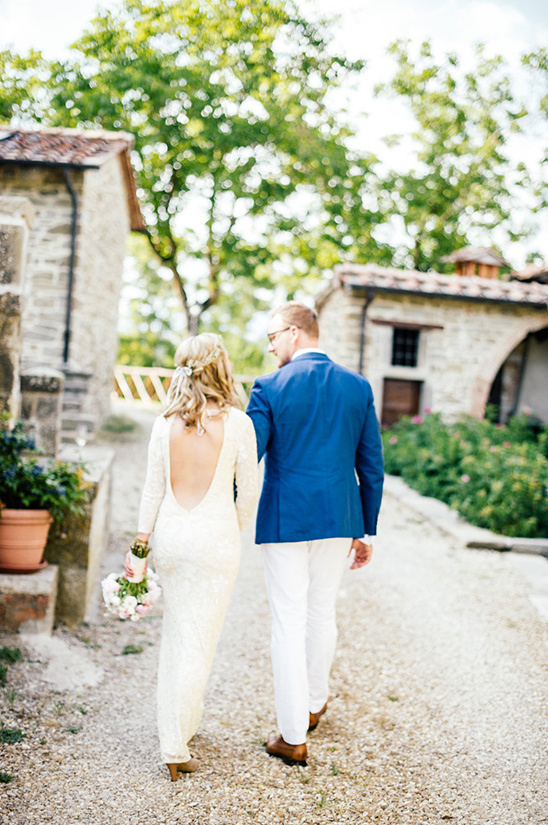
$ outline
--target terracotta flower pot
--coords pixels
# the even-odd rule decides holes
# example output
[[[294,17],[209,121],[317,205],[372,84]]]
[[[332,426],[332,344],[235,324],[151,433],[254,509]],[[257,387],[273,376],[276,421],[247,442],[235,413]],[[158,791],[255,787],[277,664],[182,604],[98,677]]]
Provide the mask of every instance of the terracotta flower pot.
[[[0,569],[4,572],[31,572],[45,566],[46,562],[42,562],[42,558],[45,547],[52,518],[47,510],[32,510],[2,509],[0,516]]]

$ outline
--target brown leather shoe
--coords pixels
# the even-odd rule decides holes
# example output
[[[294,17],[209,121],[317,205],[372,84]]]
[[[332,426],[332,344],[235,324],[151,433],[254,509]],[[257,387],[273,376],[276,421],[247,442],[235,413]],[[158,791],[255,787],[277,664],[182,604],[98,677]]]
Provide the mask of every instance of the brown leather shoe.
[[[293,765],[297,764],[303,766],[307,766],[307,748],[306,743],[295,745],[287,744],[281,735],[278,738],[269,740],[266,746],[267,752],[271,755],[282,759],[286,764]]]
[[[322,708],[318,712],[314,713],[310,712],[309,715],[309,725],[308,730],[310,731],[315,729],[319,723],[320,719],[327,709],[327,701]]]

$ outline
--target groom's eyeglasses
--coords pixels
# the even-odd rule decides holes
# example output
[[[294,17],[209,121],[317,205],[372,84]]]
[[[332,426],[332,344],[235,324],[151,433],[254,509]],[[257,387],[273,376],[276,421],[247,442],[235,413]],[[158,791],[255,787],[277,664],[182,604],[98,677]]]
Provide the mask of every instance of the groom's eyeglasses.
[[[267,336],[270,342],[270,343],[274,343],[278,335],[282,334],[282,333],[291,329],[291,325],[281,330],[278,330],[274,332],[268,334]]]

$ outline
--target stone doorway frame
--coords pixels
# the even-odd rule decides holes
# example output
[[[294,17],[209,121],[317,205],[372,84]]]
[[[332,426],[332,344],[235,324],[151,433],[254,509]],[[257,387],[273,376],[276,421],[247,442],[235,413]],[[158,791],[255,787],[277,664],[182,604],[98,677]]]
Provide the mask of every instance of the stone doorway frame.
[[[481,419],[484,415],[487,402],[492,384],[499,370],[510,354],[529,334],[548,327],[548,313],[543,313],[542,317],[538,318],[526,317],[519,319],[506,338],[498,343],[492,352],[488,355],[475,380],[473,388],[470,409],[470,415]]]

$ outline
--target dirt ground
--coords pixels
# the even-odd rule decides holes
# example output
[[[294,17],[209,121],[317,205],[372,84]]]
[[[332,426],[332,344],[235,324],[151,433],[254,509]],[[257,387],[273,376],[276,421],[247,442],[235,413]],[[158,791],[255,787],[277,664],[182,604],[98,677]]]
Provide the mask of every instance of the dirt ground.
[[[149,822],[188,825],[276,825],[373,822],[382,825],[430,825],[448,822],[470,825],[536,825],[548,822],[548,627],[529,600],[527,584],[506,555],[465,549],[449,539],[390,497],[385,498],[373,563],[363,570],[346,572],[339,600],[339,639],[328,712],[309,739],[309,767],[288,767],[264,751],[265,738],[276,730],[269,656],[269,621],[259,548],[254,546],[250,529],[244,536],[242,565],[206,695],[203,723],[191,746],[201,770],[172,784],[159,756],[155,715],[155,680],[162,611],[134,625],[103,617],[98,597],[88,623],[73,630],[58,627],[52,636],[56,652],[15,637],[3,637],[0,643],[21,646],[25,659],[9,666],[7,681],[0,693],[0,712],[5,730],[22,730],[22,741],[0,745],[0,770],[13,779],[0,785],[0,824],[5,825],[81,825],[144,825]],[[133,531],[146,460],[146,442],[153,417],[147,412],[134,413],[138,425],[132,432],[104,437],[117,450],[112,499],[112,535],[102,574],[118,569]],[[64,661],[67,681],[59,683],[62,668],[54,663]]]

